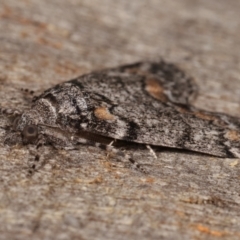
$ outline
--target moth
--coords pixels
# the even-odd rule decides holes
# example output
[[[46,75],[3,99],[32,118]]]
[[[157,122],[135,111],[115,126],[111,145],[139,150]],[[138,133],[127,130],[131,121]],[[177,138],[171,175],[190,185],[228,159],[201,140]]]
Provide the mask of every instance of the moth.
[[[35,145],[37,149],[44,145],[50,144],[56,148],[65,149],[73,149],[80,144],[88,144],[98,146],[114,152],[114,148],[109,140],[120,140],[153,146],[160,146],[193,151],[220,157],[240,157],[240,119],[221,113],[209,112],[195,108],[191,104],[197,95],[198,89],[193,79],[187,75],[175,65],[162,60],[153,62],[140,62],[115,68],[92,72],[55,86],[47,90],[33,100],[32,106],[27,110],[21,112],[17,110],[1,108],[1,113],[13,116],[12,130],[5,137],[5,144],[21,143]],[[35,158],[36,162],[40,158],[39,154]]]

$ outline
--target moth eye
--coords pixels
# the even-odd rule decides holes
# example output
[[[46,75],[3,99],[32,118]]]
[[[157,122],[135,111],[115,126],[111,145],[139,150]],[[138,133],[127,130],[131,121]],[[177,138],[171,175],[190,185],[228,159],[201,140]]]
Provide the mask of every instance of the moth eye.
[[[26,125],[24,128],[22,133],[24,138],[25,139],[29,141],[34,141],[38,136],[38,127],[35,125]]]

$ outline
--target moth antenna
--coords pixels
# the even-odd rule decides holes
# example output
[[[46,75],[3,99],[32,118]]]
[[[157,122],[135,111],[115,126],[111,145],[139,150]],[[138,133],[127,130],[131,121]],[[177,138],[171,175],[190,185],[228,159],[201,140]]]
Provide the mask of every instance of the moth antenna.
[[[37,96],[33,95],[36,93],[32,90],[30,90],[26,88],[22,88],[20,89],[24,94],[24,95],[28,101],[34,102],[36,100]]]
[[[0,108],[0,114],[4,114],[4,115],[16,117],[21,115],[23,113],[21,112],[20,111],[16,109],[6,108]]]

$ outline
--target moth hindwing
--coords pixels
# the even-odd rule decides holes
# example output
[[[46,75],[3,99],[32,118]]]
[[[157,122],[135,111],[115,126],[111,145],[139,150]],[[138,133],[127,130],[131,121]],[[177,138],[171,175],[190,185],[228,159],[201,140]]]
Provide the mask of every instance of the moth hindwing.
[[[175,65],[162,61],[157,62],[142,62],[90,73],[57,85],[47,90],[34,99],[32,106],[26,111],[22,112],[9,109],[0,109],[3,114],[14,115],[12,131],[5,137],[5,143],[13,143],[34,144],[38,148],[44,145],[50,144],[57,148],[73,149],[80,144],[86,144],[95,145],[113,151],[118,152],[110,143],[114,140],[122,140],[142,144],[190,150],[221,157],[239,157],[240,119],[223,114],[196,109],[191,103],[197,95],[198,88],[192,78],[188,76]],[[129,161],[134,162],[131,157],[125,156]],[[35,157],[38,161],[40,157]]]

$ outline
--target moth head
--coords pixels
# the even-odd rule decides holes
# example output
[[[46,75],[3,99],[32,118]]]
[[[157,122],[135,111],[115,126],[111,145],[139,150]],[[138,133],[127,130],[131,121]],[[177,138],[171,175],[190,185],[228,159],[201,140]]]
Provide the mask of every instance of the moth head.
[[[5,139],[5,143],[11,144],[15,144],[21,142],[24,144],[32,144],[36,143],[39,135],[39,128],[37,124],[33,124],[33,121],[27,116],[29,115],[24,113],[14,118],[12,124],[12,129],[11,133],[7,135]]]

